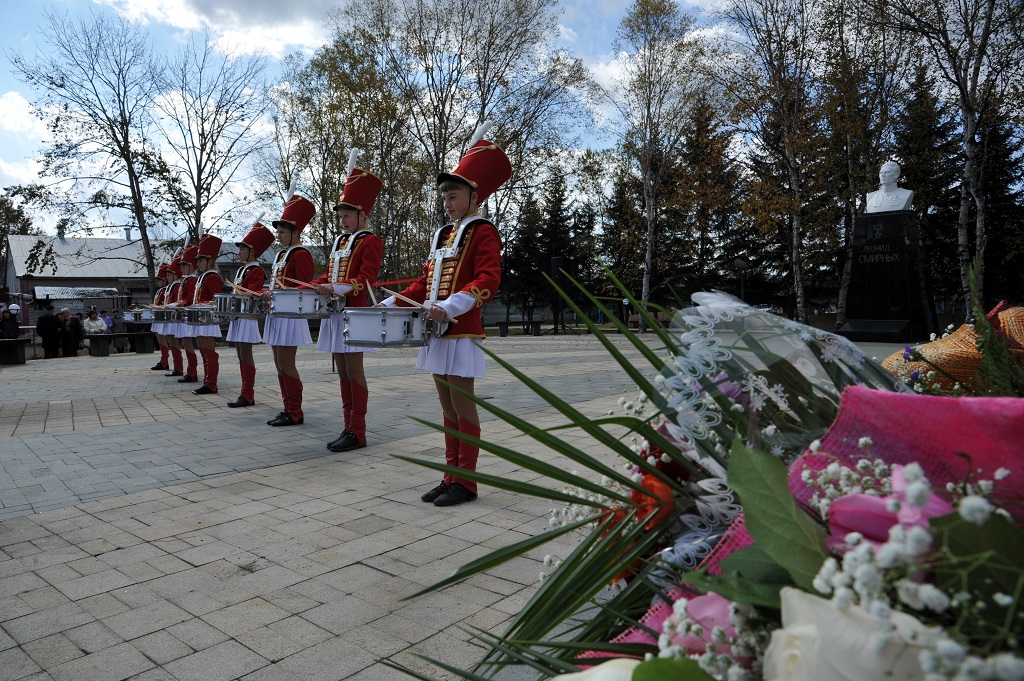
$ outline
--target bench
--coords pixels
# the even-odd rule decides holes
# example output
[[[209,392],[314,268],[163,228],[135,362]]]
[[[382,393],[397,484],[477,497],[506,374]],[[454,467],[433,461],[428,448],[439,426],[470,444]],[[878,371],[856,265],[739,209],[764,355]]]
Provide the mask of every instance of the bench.
[[[122,338],[129,340],[129,351],[133,350],[138,354],[153,353],[155,349],[154,335],[149,331],[143,332],[130,332],[111,334],[88,334],[84,336],[89,342],[89,355],[98,357],[109,356],[111,343],[116,339]]]
[[[31,344],[31,338],[16,338],[14,339],[0,339],[0,364],[4,364],[9,365],[26,363],[26,347]]]
[[[524,335],[541,336],[541,321],[533,320],[520,320],[518,321],[502,321],[496,322],[499,333],[499,337],[507,337],[510,325],[522,325]]]

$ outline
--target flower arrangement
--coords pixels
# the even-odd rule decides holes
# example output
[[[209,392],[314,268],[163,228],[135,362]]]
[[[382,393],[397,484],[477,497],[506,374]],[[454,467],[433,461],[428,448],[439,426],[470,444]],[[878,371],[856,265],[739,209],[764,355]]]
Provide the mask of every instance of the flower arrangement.
[[[587,453],[580,441],[559,436],[561,429],[542,430],[484,400],[476,403],[573,463],[555,466],[521,454],[505,444],[473,440],[480,448],[559,483],[553,488],[474,472],[477,481],[553,501],[550,530],[467,564],[427,591],[444,587],[570,534],[579,540],[568,556],[548,557],[536,593],[501,635],[472,631],[490,650],[471,671],[431,661],[463,679],[486,679],[510,664],[530,668],[541,678],[594,681],[676,679],[739,681],[750,679],[1024,679],[1020,600],[1024,587],[1024,540],[1020,528],[1024,482],[1015,473],[1015,452],[1024,430],[1024,401],[1010,398],[947,398],[918,395],[841,337],[771,315],[723,294],[695,294],[694,305],[675,314],[672,329],[662,329],[648,310],[626,294],[656,333],[654,347],[615,323],[651,368],[635,367],[593,323],[589,328],[639,387],[639,395],[619,402],[624,413],[591,420],[493,354],[493,359],[529,386],[587,438],[622,460],[618,467]],[[608,319],[615,318],[599,299],[589,299]],[[445,471],[444,465],[409,458],[427,467]],[[415,678],[431,678],[389,662]]]

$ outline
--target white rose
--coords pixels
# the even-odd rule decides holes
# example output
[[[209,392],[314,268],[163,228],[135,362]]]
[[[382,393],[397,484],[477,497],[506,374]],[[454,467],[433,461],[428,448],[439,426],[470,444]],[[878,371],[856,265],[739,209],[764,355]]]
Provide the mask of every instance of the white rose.
[[[763,668],[765,681],[862,681],[866,679],[898,679],[902,681],[924,680],[925,676],[918,659],[920,652],[926,649],[930,634],[923,624],[905,613],[893,612],[890,619],[886,620],[869,613],[859,606],[852,606],[840,611],[832,602],[788,586],[781,591],[782,615],[782,628],[774,631],[764,659]],[[888,640],[879,645],[891,624],[895,628]]]
[[[617,658],[584,671],[560,675],[553,677],[552,681],[631,681],[634,668],[640,664],[639,660]]]

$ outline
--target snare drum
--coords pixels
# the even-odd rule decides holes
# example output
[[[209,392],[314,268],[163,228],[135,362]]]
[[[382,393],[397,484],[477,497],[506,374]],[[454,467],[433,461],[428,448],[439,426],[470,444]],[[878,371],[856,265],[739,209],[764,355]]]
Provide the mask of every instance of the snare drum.
[[[273,317],[304,319],[323,319],[328,317],[333,311],[329,296],[317,294],[313,289],[276,289],[271,292],[272,296],[269,311],[269,315]]]
[[[184,309],[184,319],[186,324],[192,326],[204,326],[214,324],[218,324],[219,320],[215,318],[213,314],[214,310],[213,306],[191,306]]]
[[[342,313],[345,323],[344,342],[349,345],[359,347],[414,347],[425,346],[431,337],[439,337],[447,328],[447,322],[434,322],[426,319],[426,312],[417,308],[348,308]]]
[[[153,320],[160,323],[172,321],[170,314],[171,310],[166,308],[156,308],[151,311],[153,316]]]
[[[214,317],[232,319],[240,317],[255,318],[263,318],[266,314],[262,299],[250,295],[238,294],[222,294],[214,294]]]

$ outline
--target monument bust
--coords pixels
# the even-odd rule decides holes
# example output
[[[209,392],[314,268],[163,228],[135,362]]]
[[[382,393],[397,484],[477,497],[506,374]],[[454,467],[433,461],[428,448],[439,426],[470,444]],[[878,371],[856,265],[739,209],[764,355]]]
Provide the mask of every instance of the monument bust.
[[[867,202],[865,213],[871,213],[908,210],[914,197],[914,192],[897,186],[897,181],[901,174],[900,165],[893,161],[887,161],[881,167],[879,173],[880,186],[878,190],[867,194]]]

